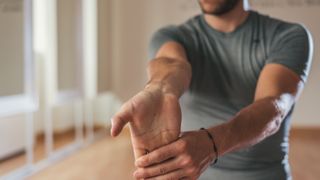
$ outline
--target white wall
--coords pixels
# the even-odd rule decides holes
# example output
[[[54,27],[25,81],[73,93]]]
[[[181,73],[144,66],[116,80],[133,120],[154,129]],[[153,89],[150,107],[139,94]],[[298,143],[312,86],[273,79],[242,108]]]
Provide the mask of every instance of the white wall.
[[[23,15],[24,11],[21,7],[21,3],[18,4],[20,8],[13,10],[5,10],[5,6],[9,7],[18,3],[14,2],[15,3],[6,2],[0,2],[0,22],[1,26],[0,31],[0,62],[6,66],[0,65],[0,85],[1,83],[0,92],[0,96],[7,96],[21,94],[24,92],[23,75],[23,65],[24,59],[23,55],[24,51],[23,45],[24,41],[23,34]]]
[[[67,0],[69,1],[61,0],[57,0],[57,37],[58,40],[57,49],[58,56],[57,61],[57,70],[58,90],[61,91],[76,89],[80,87],[79,78],[81,76],[80,72],[76,69],[79,67],[78,62],[82,61],[81,47],[82,43],[81,12],[81,1],[77,0]]]
[[[126,100],[143,88],[147,80],[146,75],[146,67],[148,60],[147,51],[149,40],[153,32],[163,26],[170,24],[180,23],[184,21],[192,15],[197,13],[198,9],[194,9],[197,5],[196,1],[176,0],[160,0],[162,1],[148,0],[130,1],[124,0],[112,0],[112,21],[111,25],[112,45],[112,91],[116,93],[122,100]]]
[[[25,118],[27,118],[23,115],[19,114],[19,115],[3,118],[0,119],[0,159],[6,157],[6,156],[20,151],[24,149],[26,144],[25,141],[25,137],[26,127],[25,122],[26,124]]]
[[[98,93],[102,93],[110,90],[112,85],[112,74],[111,70],[112,64],[112,46],[113,48],[111,41],[112,36],[111,33],[112,28],[111,25],[112,21],[111,0],[98,0],[98,55],[98,59],[97,66],[98,70],[97,74],[98,88],[97,86]]]
[[[131,1],[123,0],[114,0],[112,3],[112,22],[111,26],[112,30],[112,70],[111,68],[112,76],[112,89],[122,100],[127,99],[143,87],[143,85],[146,79],[145,69],[147,60],[146,52],[148,32],[147,31],[148,24],[146,23],[148,15],[146,11],[148,3],[148,0]]]

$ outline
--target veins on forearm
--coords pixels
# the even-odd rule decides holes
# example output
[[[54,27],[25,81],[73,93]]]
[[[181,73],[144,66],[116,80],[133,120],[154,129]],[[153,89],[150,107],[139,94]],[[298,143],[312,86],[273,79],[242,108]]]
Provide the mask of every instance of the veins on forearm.
[[[286,94],[279,97],[267,97],[259,100],[253,103],[240,111],[233,119],[226,123],[224,132],[216,130],[224,140],[220,143],[221,149],[221,154],[223,154],[244,148],[254,145],[260,142],[266,138],[277,132],[281,125],[282,121],[290,110],[294,101],[291,95]],[[212,128],[215,129],[215,127]]]
[[[147,84],[148,85],[153,84],[157,84],[161,86],[165,92],[172,92],[177,95],[180,96],[189,85],[191,78],[191,67],[189,63],[185,60],[174,59],[170,58],[157,58],[149,63],[148,68],[148,74],[149,80]]]

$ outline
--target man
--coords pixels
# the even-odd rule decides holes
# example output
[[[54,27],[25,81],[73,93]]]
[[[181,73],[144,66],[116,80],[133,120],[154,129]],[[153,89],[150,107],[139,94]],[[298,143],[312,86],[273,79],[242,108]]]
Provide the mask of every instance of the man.
[[[119,134],[124,125],[129,121],[137,169],[133,176],[138,179],[196,179],[229,180],[278,180],[291,179],[288,162],[288,134],[291,115],[296,101],[306,81],[311,62],[312,47],[309,34],[301,25],[285,22],[265,16],[253,11],[245,11],[242,0],[199,0],[203,14],[192,18],[182,25],[163,28],[156,33],[151,42],[150,54],[153,60],[149,63],[148,70],[149,81],[144,89],[123,105],[120,111],[113,117],[111,134],[115,136]]]

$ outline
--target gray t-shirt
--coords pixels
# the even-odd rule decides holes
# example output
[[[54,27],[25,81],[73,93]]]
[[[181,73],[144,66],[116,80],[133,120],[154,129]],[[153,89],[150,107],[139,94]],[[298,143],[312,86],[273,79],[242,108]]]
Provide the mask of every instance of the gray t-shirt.
[[[186,51],[188,60],[192,67],[192,80],[188,91],[180,99],[183,116],[182,123],[182,130],[196,130],[202,127],[210,127],[228,121],[239,111],[253,102],[257,81],[261,71],[266,64],[274,63],[284,65],[300,76],[302,80],[306,81],[309,72],[311,61],[311,39],[306,29],[300,25],[286,22],[250,11],[247,20],[234,31],[230,33],[219,32],[207,24],[203,15],[199,15],[178,26],[169,26],[161,29],[155,33],[151,41],[149,54],[151,59],[165,42],[172,41],[180,43]],[[207,170],[201,179],[232,180],[236,179],[241,180],[289,179],[290,175],[288,165],[288,134],[293,107],[283,122],[281,127],[277,133],[254,146],[220,157],[218,163]]]

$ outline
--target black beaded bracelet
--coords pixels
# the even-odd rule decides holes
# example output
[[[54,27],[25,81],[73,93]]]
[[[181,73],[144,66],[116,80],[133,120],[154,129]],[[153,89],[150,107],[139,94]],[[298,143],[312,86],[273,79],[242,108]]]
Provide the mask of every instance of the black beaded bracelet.
[[[218,152],[216,144],[214,140],[214,138],[212,134],[206,129],[205,128],[201,128],[199,129],[205,131],[212,142],[213,144],[213,149],[215,153],[215,157],[216,156],[214,161],[213,164],[216,164],[218,160]]]

